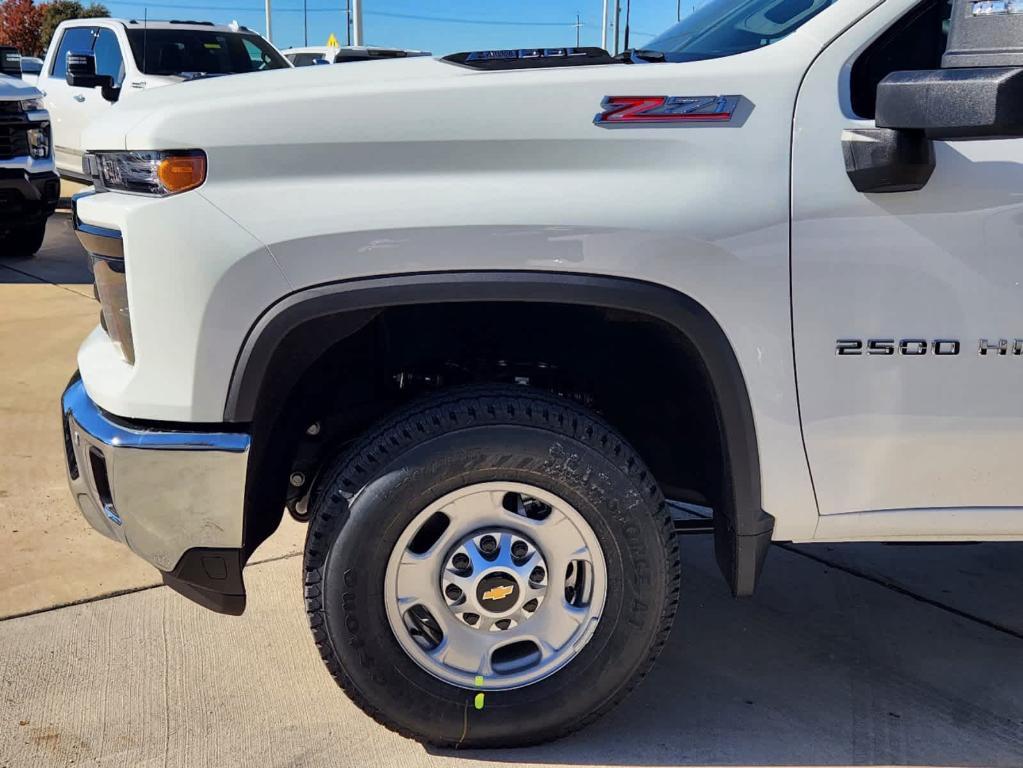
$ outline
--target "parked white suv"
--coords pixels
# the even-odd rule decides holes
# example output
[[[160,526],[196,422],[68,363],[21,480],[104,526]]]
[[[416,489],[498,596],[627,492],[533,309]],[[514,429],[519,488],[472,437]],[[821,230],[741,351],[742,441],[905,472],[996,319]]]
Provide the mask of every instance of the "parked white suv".
[[[57,170],[63,176],[83,181],[81,135],[86,124],[109,111],[114,103],[155,87],[209,77],[284,68],[291,66],[273,46],[256,33],[236,25],[224,26],[194,21],[148,21],[102,18],[90,18],[63,22],[58,26],[44,61],[38,85],[45,94],[46,104],[52,116]],[[69,52],[94,56],[95,75],[110,81],[108,86],[75,86],[68,83],[67,59]]]
[[[948,0],[712,0],[667,32],[623,57],[577,48],[486,51],[203,82],[128,99],[85,133],[96,193],[77,200],[79,236],[93,256],[105,324],[84,341],[63,405],[70,485],[89,522],[158,567],[167,583],[210,608],[237,613],[244,608],[243,565],[288,510],[309,523],[302,584],[312,633],[329,671],[358,705],[396,731],[447,746],[522,745],[555,738],[588,724],[624,697],[650,669],[676,616],[680,573],[673,499],[705,510],[726,584],[739,597],[752,594],[772,542],[1023,540],[1023,137],[1023,15],[1006,2],[956,0],[950,34]],[[748,658],[735,674],[759,674]]]

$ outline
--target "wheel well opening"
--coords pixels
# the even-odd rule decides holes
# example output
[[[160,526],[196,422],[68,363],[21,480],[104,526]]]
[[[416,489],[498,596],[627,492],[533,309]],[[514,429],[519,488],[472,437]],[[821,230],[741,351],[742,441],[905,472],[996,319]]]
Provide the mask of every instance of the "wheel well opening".
[[[662,320],[636,312],[568,304],[500,301],[411,305],[319,318],[292,330],[275,350],[261,386],[251,426],[253,437],[247,493],[246,554],[250,553],[278,527],[285,505],[302,510],[321,464],[389,412],[419,395],[471,383],[517,383],[573,399],[600,414],[636,448],[669,498],[715,507],[727,500],[726,462],[714,388],[702,359],[686,335]],[[323,340],[345,336],[327,347]]]

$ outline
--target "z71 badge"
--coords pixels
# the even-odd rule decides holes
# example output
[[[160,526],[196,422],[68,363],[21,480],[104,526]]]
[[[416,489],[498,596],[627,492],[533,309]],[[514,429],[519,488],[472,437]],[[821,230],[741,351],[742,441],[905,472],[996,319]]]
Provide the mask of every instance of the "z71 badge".
[[[619,126],[636,127],[653,124],[703,122],[726,123],[731,121],[742,96],[712,96],[606,96],[602,102],[603,111],[595,116],[594,124],[604,127],[615,127]]]

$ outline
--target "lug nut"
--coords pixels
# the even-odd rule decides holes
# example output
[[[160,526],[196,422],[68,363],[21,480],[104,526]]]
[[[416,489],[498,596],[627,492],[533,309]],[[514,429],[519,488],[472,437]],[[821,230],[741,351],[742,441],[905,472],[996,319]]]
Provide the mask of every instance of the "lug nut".
[[[498,548],[497,540],[492,535],[486,535],[479,540],[479,547],[481,552],[486,555],[494,554]]]
[[[456,601],[462,597],[462,591],[456,584],[448,584],[445,589],[445,594],[449,600]]]
[[[510,627],[511,623],[510,619],[502,619],[495,622],[496,627],[501,630],[506,630]]]
[[[513,543],[511,550],[513,557],[517,559],[524,559],[528,553],[528,545],[523,541],[519,540]]]
[[[464,621],[471,626],[473,626],[478,623],[480,616],[474,613],[467,613],[463,615]]]
[[[529,577],[529,581],[538,583],[542,582],[545,577],[545,573],[544,569],[540,566],[535,566],[532,570]]]
[[[305,475],[300,472],[295,472],[290,475],[290,484],[294,487],[302,487],[305,483]]]
[[[523,605],[523,610],[530,613],[534,612],[538,606],[538,600],[534,598]]]
[[[471,567],[471,560],[465,553],[456,553],[451,561],[454,568],[459,571],[468,571]]]

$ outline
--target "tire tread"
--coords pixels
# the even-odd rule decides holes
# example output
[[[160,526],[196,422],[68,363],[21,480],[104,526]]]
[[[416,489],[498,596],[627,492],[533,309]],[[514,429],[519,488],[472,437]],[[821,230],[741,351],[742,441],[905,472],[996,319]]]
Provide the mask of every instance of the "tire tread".
[[[567,399],[520,387],[475,385],[420,399],[397,411],[349,447],[320,486],[322,493],[332,493],[331,501],[338,505],[352,498],[367,474],[366,466],[379,463],[375,454],[389,455],[411,447],[447,431],[485,425],[512,423],[544,429],[587,443],[614,463],[653,500],[666,560],[665,602],[657,631],[652,636],[646,658],[623,685],[586,716],[559,729],[557,734],[543,734],[516,740],[516,746],[535,745],[585,728],[619,704],[646,676],[665,645],[679,604],[681,578],[679,549],[670,512],[661,491],[640,458],[622,436],[598,416]],[[307,616],[316,646],[330,674],[353,702],[382,726],[407,738],[423,740],[423,736],[404,728],[377,709],[350,679],[328,640],[320,587],[327,551],[318,542],[333,539],[347,521],[347,514],[323,513],[326,508],[314,503],[310,505],[317,510],[310,521],[304,557],[304,591]],[[469,744],[425,737],[428,742],[438,747],[455,748]]]

